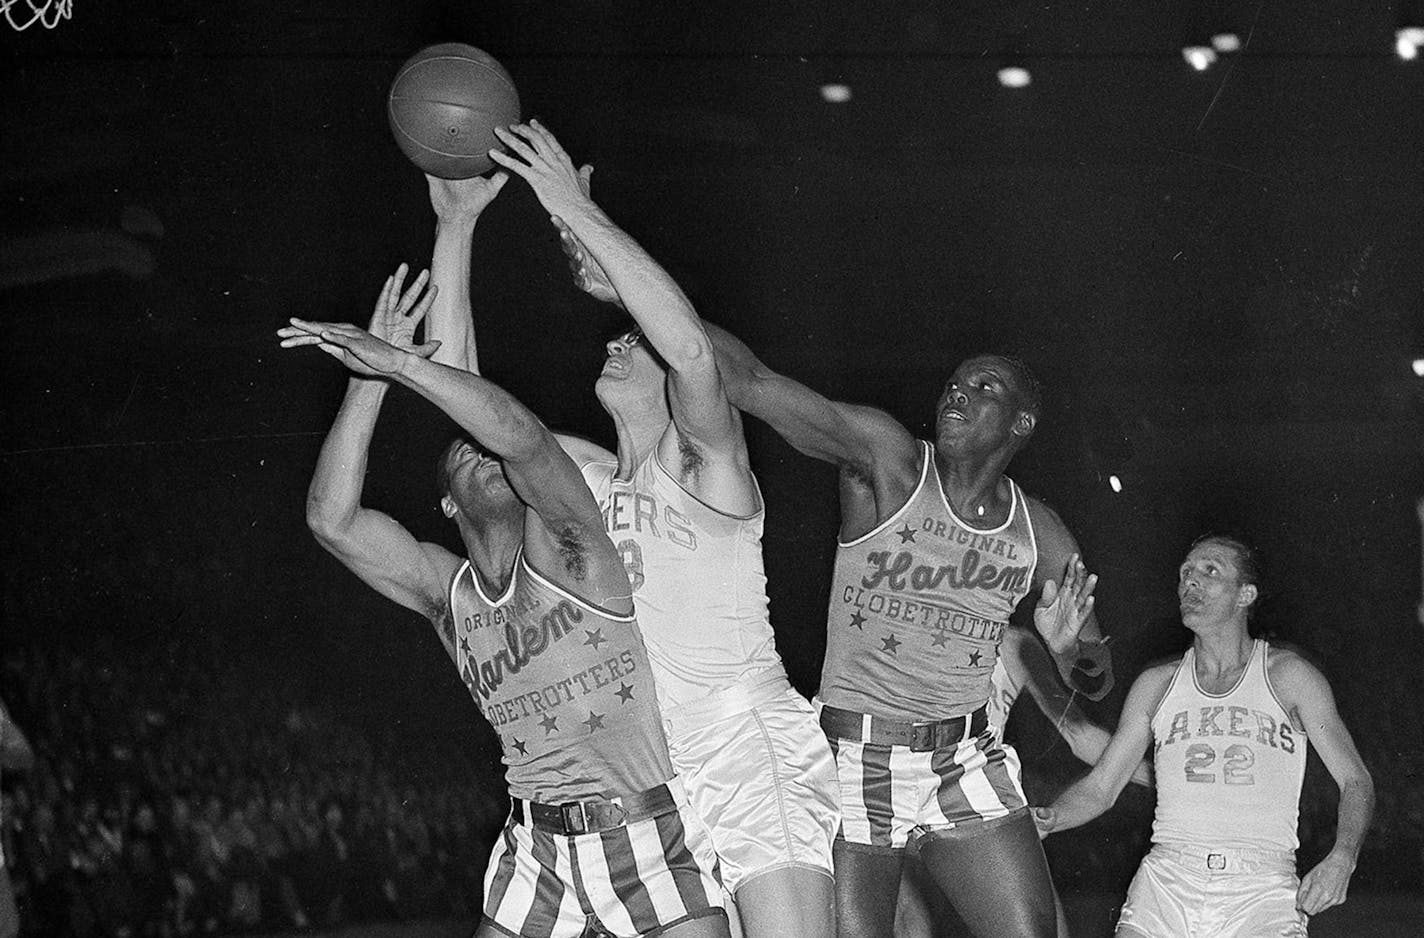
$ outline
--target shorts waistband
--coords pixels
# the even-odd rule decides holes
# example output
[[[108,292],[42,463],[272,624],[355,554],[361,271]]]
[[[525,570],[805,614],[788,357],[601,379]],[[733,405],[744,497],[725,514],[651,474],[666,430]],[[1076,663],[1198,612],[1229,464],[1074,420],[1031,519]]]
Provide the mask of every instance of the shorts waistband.
[[[663,716],[673,732],[683,732],[713,723],[776,699],[792,689],[784,669],[780,667],[773,667],[747,676],[732,684],[717,689],[703,698],[691,701],[679,706],[664,709]]]
[[[613,830],[634,822],[677,811],[678,803],[668,783],[641,792],[611,799],[588,799],[557,804],[547,804],[512,798],[511,816],[519,823],[527,824],[549,833],[569,836]]]
[[[1261,849],[1229,846],[1217,847],[1181,844],[1154,843],[1151,847],[1151,853],[1193,870],[1216,873],[1296,872],[1296,860],[1294,851]]]
[[[841,739],[879,745],[905,746],[914,751],[925,751],[956,746],[968,739],[975,738],[988,728],[987,709],[982,706],[969,714],[940,721],[907,722],[895,721],[830,706],[818,701],[820,725],[826,734]]]

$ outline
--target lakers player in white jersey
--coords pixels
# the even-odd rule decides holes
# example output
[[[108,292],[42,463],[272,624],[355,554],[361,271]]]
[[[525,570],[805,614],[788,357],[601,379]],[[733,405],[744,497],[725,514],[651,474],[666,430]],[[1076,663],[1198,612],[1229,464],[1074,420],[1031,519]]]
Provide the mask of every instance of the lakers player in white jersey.
[[[1158,796],[1150,849],[1132,883],[1117,928],[1119,938],[1207,935],[1222,938],[1305,935],[1309,916],[1343,902],[1373,807],[1373,785],[1322,673],[1297,653],[1250,637],[1247,620],[1258,595],[1258,571],[1253,551],[1237,538],[1209,535],[1195,542],[1179,571],[1178,595],[1183,624],[1193,633],[1193,645],[1180,659],[1148,668],[1133,684],[1112,740],[1093,770],[1048,806],[1034,811],[1044,834],[1081,825],[1110,808],[1144,751],[1151,745]],[[1296,875],[1297,817],[1307,744],[1313,745],[1340,789],[1336,840],[1330,852],[1299,881]]]
[[[607,530],[625,560],[652,666],[672,758],[692,803],[710,827],[724,883],[733,897],[743,930],[750,936],[824,936],[834,931],[831,843],[839,820],[834,762],[810,704],[789,685],[769,621],[760,539],[765,507],[749,464],[739,413],[725,398],[709,340],[694,309],[670,276],[604,214],[588,195],[587,172],[578,172],[553,136],[537,122],[496,131],[513,155],[495,152],[491,158],[528,182],[550,216],[557,218],[567,250],[584,256],[585,270],[597,270],[600,297],[625,307],[640,329],[611,342],[595,391],[616,425],[617,454],[570,437],[560,440],[575,458],[604,513]],[[474,359],[474,333],[470,315],[431,311],[433,334]]]

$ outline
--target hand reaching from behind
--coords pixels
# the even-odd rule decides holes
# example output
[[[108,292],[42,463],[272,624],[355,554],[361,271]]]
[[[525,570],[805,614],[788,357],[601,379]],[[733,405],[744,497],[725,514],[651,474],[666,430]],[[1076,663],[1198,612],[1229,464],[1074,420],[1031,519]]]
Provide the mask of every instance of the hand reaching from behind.
[[[408,288],[402,289],[408,270],[408,266],[402,263],[395,273],[387,278],[376,303],[368,331],[348,324],[319,322],[291,318],[288,325],[278,331],[282,349],[314,345],[339,360],[355,373],[370,377],[387,376],[398,369],[401,357],[407,353],[429,358],[439,347],[439,341],[414,345],[414,333],[428,311],[437,293],[437,287],[425,288],[429,278],[429,272],[424,270]]]
[[[594,257],[585,249],[584,245],[561,218],[555,216],[551,219],[559,231],[560,245],[568,260],[569,268],[575,284],[580,290],[600,301],[623,307],[623,303],[606,272]],[[586,166],[580,171],[581,177],[585,172],[590,173],[592,168]]]
[[[1061,582],[1050,580],[1045,583],[1033,614],[1035,626],[1054,655],[1061,655],[1073,648],[1093,606],[1092,594],[1098,579],[1096,575],[1088,575],[1079,555],[1073,554],[1065,566]]]

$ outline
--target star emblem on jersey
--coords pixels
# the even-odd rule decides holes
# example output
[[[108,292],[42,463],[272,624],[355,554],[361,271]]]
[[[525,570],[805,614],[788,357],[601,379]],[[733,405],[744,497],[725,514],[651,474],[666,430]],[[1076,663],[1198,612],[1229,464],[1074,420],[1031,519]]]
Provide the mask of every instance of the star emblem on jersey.
[[[546,736],[557,730],[557,719],[551,715],[547,714],[541,719],[540,724],[544,729]]]
[[[633,700],[633,686],[623,683],[618,691],[614,692],[625,704]]]
[[[865,618],[858,610],[852,614],[849,625],[863,631],[863,625]]]
[[[935,633],[932,638],[932,647],[947,647],[948,635],[946,632],[941,631]]]
[[[969,655],[969,666],[976,667],[980,665],[982,653],[977,650]]]
[[[471,651],[467,636],[463,636],[460,641],[460,646],[463,653],[467,656],[469,655]]]
[[[895,638],[892,634],[882,640],[882,650],[892,655],[896,655],[898,647],[903,643]]]
[[[513,747],[523,756],[528,756],[527,748],[525,743],[517,738],[513,738]]]
[[[900,537],[902,544],[915,542],[915,536],[917,532],[906,523],[903,528],[895,533]]]
[[[598,729],[604,728],[604,722],[602,716],[591,711],[587,720],[581,721],[584,725],[588,726],[590,733]]]
[[[594,630],[586,630],[586,639],[584,644],[592,646],[595,650],[599,649],[600,645],[609,641],[602,634],[601,628]]]

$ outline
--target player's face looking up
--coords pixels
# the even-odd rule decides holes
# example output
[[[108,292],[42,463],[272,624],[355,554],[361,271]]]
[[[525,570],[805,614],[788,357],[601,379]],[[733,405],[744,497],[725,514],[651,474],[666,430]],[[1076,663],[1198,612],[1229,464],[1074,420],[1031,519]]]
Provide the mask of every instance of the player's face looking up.
[[[1178,588],[1179,606],[1184,623],[1225,621],[1238,614],[1244,614],[1256,597],[1256,587],[1243,579],[1236,550],[1228,544],[1213,540],[1206,540],[1194,546],[1180,567]]]
[[[1037,400],[1031,388],[1033,381],[1014,361],[1000,356],[985,355],[966,360],[955,371],[938,400],[936,427],[941,446],[952,446],[954,441],[967,438],[984,439],[994,445],[1008,443],[1021,446],[1036,426]]]
[[[496,458],[485,453],[467,440],[455,440],[442,455],[439,476],[444,482],[442,489],[442,505],[447,505],[446,514],[452,514],[448,506],[456,507],[472,517],[487,513],[493,508],[503,507],[517,501],[504,473],[502,463]]]
[[[599,397],[607,404],[628,394],[662,396],[664,392],[666,372],[661,363],[654,355],[640,330],[635,328],[608,342],[605,347],[607,356],[596,387]],[[605,394],[614,394],[615,398],[605,399]],[[614,391],[615,386],[623,389]]]

